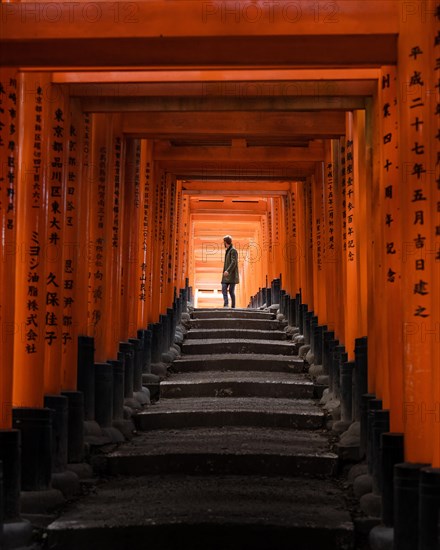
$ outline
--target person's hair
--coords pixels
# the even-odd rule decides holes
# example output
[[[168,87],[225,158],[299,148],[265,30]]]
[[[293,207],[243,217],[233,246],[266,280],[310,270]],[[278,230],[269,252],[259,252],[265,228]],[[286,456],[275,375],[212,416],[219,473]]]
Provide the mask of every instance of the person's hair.
[[[232,237],[229,235],[227,235],[223,237],[223,239],[229,246],[232,242]]]

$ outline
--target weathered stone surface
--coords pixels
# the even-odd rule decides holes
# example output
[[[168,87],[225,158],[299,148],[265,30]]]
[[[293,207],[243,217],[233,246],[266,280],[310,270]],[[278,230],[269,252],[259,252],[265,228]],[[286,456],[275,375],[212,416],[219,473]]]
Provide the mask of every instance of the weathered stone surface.
[[[190,330],[195,329],[239,329],[246,330],[244,329],[261,330],[282,330],[282,324],[275,319],[266,318],[260,319],[230,318],[204,318],[202,319],[192,319],[190,323]]]
[[[188,339],[183,343],[182,348],[183,354],[223,354],[227,353],[246,354],[252,353],[256,354],[260,353],[277,355],[296,356],[296,347],[289,342],[267,340],[254,340],[241,338],[239,339],[217,339],[195,340]]]
[[[244,329],[242,328],[226,328],[204,329],[203,328],[197,329],[195,328],[190,331],[189,336],[191,340],[202,339],[243,339],[247,338],[250,339],[273,340],[286,340],[286,332],[277,330]]]
[[[220,370],[243,371],[287,372],[303,372],[304,368],[304,361],[296,356],[289,356],[265,354],[236,354],[226,353],[224,354],[188,355],[182,356],[173,362],[170,371],[176,372],[215,371]]]
[[[289,427],[298,429],[319,429],[324,427],[324,415],[312,400],[297,400],[262,398],[230,398],[226,399],[212,398],[183,398],[162,400],[144,411],[140,412],[134,417],[135,423],[140,430],[202,426],[238,426]]]
[[[77,503],[61,518],[50,525],[48,531],[49,547],[69,550],[105,548],[109,550],[121,550],[132,547],[139,548],[139,541],[151,548],[184,548],[217,550],[251,548],[261,550],[265,548],[292,549],[292,540],[297,550],[320,548],[325,540],[325,547],[330,550],[347,550],[353,548],[353,527],[348,513],[341,508],[341,492],[332,481],[284,477],[244,476],[153,476],[124,478],[109,482],[81,502]]]
[[[223,319],[227,318],[246,319],[275,319],[275,314],[268,312],[264,312],[252,309],[233,309],[226,308],[222,309],[200,309],[194,310],[191,314],[191,319],[209,319],[216,318]]]
[[[272,372],[268,373],[264,372],[219,371],[221,372],[194,372],[175,374],[161,383],[161,398],[176,397],[243,397],[247,396],[262,397],[307,398],[314,398],[314,384],[303,374]]]
[[[308,474],[319,475],[330,475],[335,472],[337,464],[337,455],[328,451],[328,438],[320,432],[246,427],[190,428],[178,430],[154,430],[141,435],[133,440],[130,445],[114,452],[107,456],[107,472],[112,475],[143,475],[156,473],[209,474],[242,474],[287,475],[291,476]]]
[[[100,455],[100,472],[116,477],[98,485],[95,493],[74,505],[48,528],[48,547],[54,550],[93,549],[120,550],[130,548],[213,550],[274,549],[281,550],[321,548],[347,550],[354,548],[353,523],[344,505],[343,492],[331,478],[336,472],[339,458],[331,450],[325,425],[326,417],[316,398],[321,395],[305,370],[304,360],[295,355],[299,347],[286,339],[285,323],[275,320],[275,311],[221,309],[217,310],[191,310],[190,328],[182,346],[182,355],[162,370],[153,365],[152,372],[160,375],[160,400],[132,416],[139,434],[106,456]],[[150,387],[158,382],[148,379]]]

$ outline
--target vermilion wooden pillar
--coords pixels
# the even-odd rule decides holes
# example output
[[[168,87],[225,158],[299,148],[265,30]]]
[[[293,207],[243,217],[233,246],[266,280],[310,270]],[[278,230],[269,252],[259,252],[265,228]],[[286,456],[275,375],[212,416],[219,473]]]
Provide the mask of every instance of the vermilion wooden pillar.
[[[336,230],[337,204],[335,190],[335,179],[337,176],[337,167],[334,156],[335,152],[334,142],[329,140],[325,142],[324,177],[324,226],[325,228],[323,238],[323,261],[325,272],[325,286],[326,324],[329,330],[336,331],[338,312],[340,309],[338,301],[338,292],[340,285],[337,276],[340,266],[340,248]]]
[[[369,374],[370,390],[382,399],[384,408],[390,409],[390,430],[399,433],[403,430],[403,378],[402,299],[401,289],[402,279],[402,244],[401,234],[402,218],[400,208],[400,195],[402,190],[400,185],[398,111],[397,96],[398,98],[396,67],[383,67],[381,77],[378,82],[378,103],[376,107],[378,135],[377,150],[379,154],[378,183],[371,195],[370,204],[370,217],[373,221],[373,257],[371,262],[374,266],[373,285],[370,289],[371,310],[370,314],[372,319],[385,319],[384,323],[371,323],[372,327],[369,349]]]
[[[304,186],[303,202],[302,223],[304,223],[303,242],[302,246],[303,250],[304,258],[302,278],[303,303],[307,303],[309,311],[314,311],[315,306],[313,288],[313,221],[312,206],[313,208],[312,178],[308,178]]]
[[[292,295],[294,283],[293,271],[290,259],[291,258],[292,240],[292,212],[291,191],[289,190],[287,194],[283,199],[285,202],[285,224],[284,228],[285,234],[285,247],[284,251],[286,267],[285,281],[285,285],[286,289],[290,295]]]
[[[325,222],[324,199],[324,167],[323,163],[316,163],[315,175],[312,179],[312,208],[313,224],[312,228],[313,232],[313,276],[314,312],[318,317],[320,324],[327,324],[327,318],[326,295],[327,290],[326,285],[326,271],[327,267],[325,257],[325,233],[326,229]]]
[[[289,216],[289,239],[287,245],[287,249],[288,269],[290,273],[291,287],[291,295],[293,296],[300,291],[301,284],[300,281],[300,269],[301,246],[299,241],[298,224],[298,187],[303,184],[297,182],[292,182],[290,185],[290,190],[288,194]]]
[[[163,214],[165,186],[165,176],[162,171],[155,170],[153,166],[154,181],[153,208],[153,239],[154,245],[152,263],[152,302],[151,306],[153,319],[153,322],[157,322],[161,311],[161,293],[163,290],[163,267],[161,262],[163,253],[162,235],[163,227]]]
[[[0,211],[1,223],[0,246],[0,317],[1,327],[0,350],[1,357],[0,380],[0,428],[11,428],[12,416],[12,396],[14,348],[14,333],[17,328],[14,322],[15,267],[19,252],[16,237],[17,216],[18,158],[19,132],[18,76],[16,70],[10,70],[0,69]]]
[[[266,201],[267,211],[265,215],[261,217],[261,245],[262,267],[264,275],[267,280],[264,283],[270,285],[270,278],[269,267],[271,263],[270,260],[269,222],[269,201]]]
[[[140,140],[128,139],[126,143],[126,148],[124,178],[122,183],[123,205],[122,257],[121,276],[121,326],[120,337],[122,341],[134,336],[138,327],[138,306],[140,297],[139,284],[145,285],[146,273],[142,274],[144,281],[139,281],[138,266],[141,261],[139,245],[140,232],[139,228],[143,221],[142,210],[142,202],[140,186]]]
[[[86,270],[87,232],[83,236],[81,232],[81,223],[87,228],[86,218],[88,211],[88,204],[87,197],[84,193],[89,188],[82,179],[82,167],[88,158],[84,155],[85,145],[83,141],[84,133],[84,119],[77,101],[70,99],[69,104],[69,124],[67,130],[67,149],[65,175],[66,182],[64,192],[65,209],[63,233],[62,268],[62,329],[61,333],[62,349],[62,362],[61,385],[63,390],[76,390],[77,382],[77,369],[78,333],[85,334],[87,319],[87,304],[86,295],[87,285]]]
[[[433,54],[434,38],[429,17],[418,16],[401,18],[398,45],[399,64],[398,72],[400,120],[399,135],[400,181],[402,224],[402,275],[404,390],[403,408],[406,462],[431,463],[433,456],[433,433],[438,430],[439,415],[437,393],[433,386],[433,374],[438,365],[434,363],[430,339],[436,332],[434,323],[438,316],[438,304],[434,300],[439,280],[433,280],[436,258],[435,214],[438,207],[433,193],[434,187],[431,182],[435,177],[434,152],[437,148],[434,124],[439,115],[433,92],[438,82],[438,61]],[[420,7],[423,3],[415,3]]]
[[[354,112],[354,150],[356,162],[355,163],[355,190],[357,193],[357,209],[355,219],[355,225],[357,229],[357,236],[358,258],[357,266],[358,272],[358,302],[359,306],[358,323],[358,331],[355,337],[367,336],[368,328],[367,302],[368,290],[368,263],[367,256],[368,230],[370,226],[370,222],[367,212],[367,189],[372,186],[371,152],[371,128],[367,127],[366,114],[366,110],[358,110]]]
[[[345,135],[338,140],[332,140],[333,180],[332,188],[334,197],[333,212],[334,226],[334,238],[335,270],[336,284],[334,288],[336,308],[334,313],[335,319],[335,335],[341,344],[344,344],[345,334],[345,311],[344,302],[346,294],[346,287],[345,280],[346,266],[343,233],[343,229],[344,219],[343,214],[344,210],[345,184],[346,176],[345,169]]]
[[[287,240],[286,229],[286,196],[278,196],[277,200],[279,215],[279,239],[280,261],[280,271],[283,275],[282,274],[283,284],[283,289],[289,292],[289,284],[287,267],[286,244]]]
[[[297,189],[297,196],[296,207],[297,213],[298,255],[298,263],[299,285],[302,295],[302,301],[304,304],[308,304],[307,300],[309,296],[308,292],[307,283],[306,254],[306,248],[308,244],[306,241],[306,222],[307,224],[306,208],[305,193],[306,183],[299,183]]]
[[[167,201],[165,209],[166,213],[166,218],[164,232],[166,244],[164,263],[165,274],[164,305],[162,309],[164,311],[172,304],[173,300],[175,284],[174,276],[175,274],[175,262],[176,228],[177,190],[177,184],[175,175],[167,174],[166,184],[167,186]]]
[[[182,244],[182,268],[180,274],[180,287],[183,288],[185,287],[185,280],[189,274],[189,247],[190,227],[190,223],[189,200],[187,195],[182,195],[182,222],[180,236],[180,241]]]
[[[432,370],[432,384],[434,391],[433,399],[436,404],[440,403],[440,371],[435,366],[440,364],[440,307],[434,307],[440,303],[440,183],[440,108],[440,90],[438,86],[440,50],[440,13],[431,19],[433,43],[430,62],[431,70],[430,78],[432,83],[436,81],[434,99],[436,116],[431,128],[429,140],[431,144],[431,162],[435,169],[435,177],[430,178],[430,186],[434,207],[433,223],[430,230],[434,243],[434,260],[432,264],[432,274],[433,290],[432,302],[434,306],[432,313],[433,317],[429,327],[427,338],[430,342],[433,369]],[[437,421],[435,431],[433,435],[433,450],[432,465],[436,468],[440,468],[440,427]]]
[[[279,275],[279,272],[277,272],[277,267],[275,259],[274,242],[274,224],[273,220],[274,212],[273,213],[274,207],[273,201],[270,197],[268,200],[267,227],[267,236],[268,264],[268,274],[269,286],[271,281]]]
[[[189,228],[188,251],[189,267],[188,272],[189,284],[193,289],[195,285],[194,275],[195,273],[195,263],[194,240],[194,229],[193,214],[190,210],[189,217]],[[188,198],[189,210],[190,208],[190,202]]]
[[[138,327],[147,327],[148,324],[156,320],[154,317],[152,308],[153,294],[153,259],[155,244],[154,239],[154,221],[155,217],[154,208],[154,183],[152,143],[150,140],[142,140],[141,145],[140,168],[140,193],[141,219],[139,227],[140,233],[138,245],[137,279],[138,315]]]
[[[173,285],[176,291],[178,297],[179,289],[183,287],[180,282],[182,278],[182,259],[183,243],[182,220],[182,184],[181,180],[176,180],[176,196],[175,231],[174,254],[174,264]]]
[[[45,393],[55,395],[60,393],[62,386],[62,350],[68,343],[68,332],[63,342],[63,305],[65,285],[70,286],[65,280],[74,281],[64,276],[63,254],[64,250],[64,226],[68,223],[66,210],[67,192],[67,170],[69,147],[70,117],[69,100],[67,90],[60,86],[52,84],[47,89],[49,100],[46,115],[48,130],[47,142],[43,146],[47,165],[46,176],[47,184],[43,200],[46,211],[46,222],[44,244],[45,255],[44,280],[45,320],[44,336],[45,346],[45,366],[44,387]],[[66,297],[71,293],[67,292]]]
[[[122,191],[122,182],[124,178],[125,160],[125,144],[121,129],[121,115],[117,114],[108,115],[108,131],[111,137],[109,155],[109,167],[106,191],[107,195],[104,222],[104,255],[106,283],[104,287],[104,298],[102,303],[103,321],[102,327],[104,338],[104,346],[102,350],[103,355],[97,354],[97,360],[101,361],[116,357],[121,334],[121,321],[120,317],[121,303],[121,279],[123,220],[123,207],[124,199]]]
[[[17,186],[20,191],[17,195],[17,241],[19,245],[16,268],[15,312],[16,331],[14,337],[13,405],[17,407],[26,407],[39,408],[43,407],[44,384],[45,320],[46,286],[44,267],[44,246],[46,213],[43,206],[46,177],[44,170],[45,153],[44,146],[49,138],[48,119],[46,115],[48,108],[47,92],[50,86],[50,75],[34,73],[29,74],[20,73],[18,80],[18,114],[21,127],[30,131],[19,133],[19,156]]]
[[[345,283],[344,312],[344,336],[343,341],[350,361],[354,359],[354,340],[361,335],[362,329],[360,307],[360,252],[358,242],[358,233],[361,229],[357,218],[360,207],[359,203],[360,185],[359,177],[364,167],[364,158],[362,154],[362,137],[364,129],[363,120],[354,129],[353,113],[348,113],[344,156],[346,161],[342,166],[343,189],[342,216],[343,258]]]
[[[109,159],[111,143],[111,137],[108,132],[107,115],[103,114],[92,114],[91,119],[90,160],[88,181],[91,188],[90,193],[89,269],[88,326],[88,335],[94,337],[95,343],[95,358],[98,362],[107,360],[105,345],[105,320],[103,316],[103,304],[105,293],[105,285],[108,284],[106,271],[105,238],[105,213],[111,199],[108,192],[109,170]]]
[[[77,238],[75,242],[75,248],[77,252],[76,269],[75,300],[73,306],[73,314],[76,321],[75,327],[78,335],[90,335],[91,318],[89,318],[89,287],[92,283],[89,260],[94,250],[91,241],[91,214],[95,207],[91,203],[92,194],[98,174],[98,165],[92,165],[91,141],[92,125],[92,116],[88,113],[83,113],[77,100],[71,99],[73,125],[79,129],[78,145],[80,149],[78,158],[79,168],[78,199],[79,207],[77,213]]]

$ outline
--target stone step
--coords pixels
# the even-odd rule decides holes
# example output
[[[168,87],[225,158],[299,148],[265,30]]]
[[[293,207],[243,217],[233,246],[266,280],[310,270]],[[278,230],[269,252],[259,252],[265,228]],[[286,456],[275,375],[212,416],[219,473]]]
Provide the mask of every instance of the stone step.
[[[185,398],[160,400],[149,408],[140,412],[134,416],[135,425],[140,430],[186,428],[190,427],[251,426],[302,429],[311,430],[323,428],[325,416],[320,408],[311,400],[298,400],[275,398]]]
[[[201,319],[190,319],[190,329],[241,329],[264,330],[279,330],[284,326],[278,320],[272,319],[249,319],[227,318],[205,318]]]
[[[192,355],[181,356],[174,361],[169,369],[173,372],[223,371],[248,371],[281,372],[294,372],[299,373],[304,372],[304,360],[296,356],[289,356],[265,354],[226,354]]]
[[[314,393],[314,384],[302,374],[271,372],[273,373],[255,372],[225,371],[227,372],[199,372],[175,374],[160,383],[160,398],[210,397],[256,397],[309,398],[316,397]]]
[[[330,550],[346,550],[354,548],[353,524],[347,511],[343,509],[343,494],[333,481],[319,479],[276,476],[210,476],[151,476],[115,479],[97,487],[96,492],[69,506],[62,517],[47,527],[48,548],[67,550],[119,550],[149,548],[160,550],[182,549],[201,550],[240,550],[247,549],[308,550],[319,548]]]
[[[259,340],[241,339],[207,339],[202,341],[189,339],[185,340],[182,346],[182,353],[194,355],[201,354],[220,354],[224,353],[239,354],[247,354],[251,353],[258,354],[264,354],[283,355],[287,356],[292,355],[296,355],[297,347],[291,342],[287,342],[267,340]]]
[[[237,309],[223,308],[219,309],[213,308],[211,309],[195,309],[191,314],[192,319],[210,319],[214,318],[223,319],[229,319],[233,318],[242,319],[267,320],[275,319],[275,314],[268,312],[264,312],[252,309]]]
[[[286,340],[287,336],[286,332],[277,330],[260,330],[236,328],[222,328],[206,329],[200,328],[202,329],[191,329],[188,333],[187,338],[191,340],[202,339],[249,339],[253,340],[257,339],[266,340]]]
[[[179,430],[156,430],[142,433],[121,449],[106,456],[106,473],[110,475],[145,475],[149,474],[224,475],[284,475],[288,476],[307,475],[321,475],[325,476],[334,474],[337,466],[337,455],[328,451],[328,441],[326,436],[319,432],[261,428],[229,427],[221,428],[191,428]]]

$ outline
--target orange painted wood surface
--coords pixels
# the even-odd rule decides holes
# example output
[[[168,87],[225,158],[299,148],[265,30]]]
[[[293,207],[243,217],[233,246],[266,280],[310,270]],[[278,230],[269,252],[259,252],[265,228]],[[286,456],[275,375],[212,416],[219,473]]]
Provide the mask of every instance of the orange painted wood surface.
[[[16,263],[19,252],[16,239],[17,226],[18,154],[20,120],[18,105],[18,75],[15,69],[8,70],[0,69],[0,218],[1,222],[0,245],[0,324],[1,328],[0,347],[1,364],[0,369],[0,429],[7,429],[12,427],[12,403],[14,352],[14,334],[17,329],[15,322],[15,302],[14,298],[16,282],[15,277]]]
[[[45,253],[44,272],[45,323],[44,334],[45,347],[44,360],[44,390],[46,394],[59,394],[63,384],[62,361],[63,351],[69,344],[69,333],[64,330],[64,298],[68,298],[70,292],[65,292],[66,288],[73,284],[73,279],[66,276],[63,260],[65,250],[65,229],[68,223],[67,202],[69,198],[68,193],[68,179],[70,116],[69,99],[66,89],[61,86],[51,84],[46,91],[48,98],[48,107],[46,112],[47,124],[49,131],[43,154],[47,167],[46,176],[47,184],[43,198],[44,204],[45,225],[44,246]],[[65,284],[66,279],[71,282]]]
[[[47,214],[43,200],[45,195],[46,177],[44,159],[44,148],[49,139],[50,131],[48,127],[48,91],[50,87],[50,76],[41,74],[26,74],[20,73],[18,79],[18,93],[21,100],[18,107],[21,127],[33,130],[19,133],[19,153],[18,178],[21,193],[17,193],[17,241],[20,245],[18,260],[16,264],[15,311],[16,330],[14,337],[13,406],[42,408],[44,391],[45,315],[46,292],[44,264],[45,248],[45,234]]]
[[[430,184],[430,174],[435,173],[431,154],[434,143],[432,137],[435,133],[433,128],[435,107],[432,96],[426,91],[433,89],[436,82],[432,81],[434,60],[431,54],[435,37],[429,32],[430,26],[419,18],[412,21],[401,21],[399,37],[399,48],[400,60],[398,72],[400,116],[399,139],[399,154],[402,171],[400,178],[402,225],[402,245],[403,365],[404,375],[403,415],[405,440],[405,459],[410,462],[431,462],[433,454],[433,432],[438,429],[438,402],[434,402],[433,369],[439,366],[434,364],[428,336],[435,309],[439,306],[433,302],[433,290],[438,281],[432,281],[433,265],[435,260],[433,231],[434,215],[432,188]]]
[[[63,347],[62,364],[62,389],[70,391],[77,390],[77,373],[78,335],[87,335],[88,313],[88,296],[89,274],[88,267],[90,211],[90,188],[88,179],[90,127],[90,115],[82,113],[78,101],[70,98],[70,115],[71,125],[69,131],[69,145],[65,226],[64,231],[64,242],[63,263],[65,282],[63,305],[63,330],[65,334],[66,343]]]

